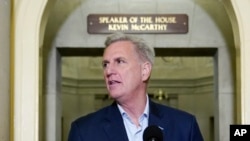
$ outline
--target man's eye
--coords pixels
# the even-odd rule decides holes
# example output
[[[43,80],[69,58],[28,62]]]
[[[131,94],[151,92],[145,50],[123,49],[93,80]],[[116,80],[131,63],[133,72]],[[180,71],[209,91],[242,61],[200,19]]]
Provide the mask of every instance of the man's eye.
[[[117,61],[118,64],[123,63],[126,61],[119,59]]]
[[[102,63],[102,67],[105,68],[107,67],[107,63]]]

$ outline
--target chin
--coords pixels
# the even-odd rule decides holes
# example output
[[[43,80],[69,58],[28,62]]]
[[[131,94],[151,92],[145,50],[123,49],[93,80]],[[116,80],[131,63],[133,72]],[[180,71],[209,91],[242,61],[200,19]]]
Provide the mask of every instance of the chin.
[[[110,92],[109,95],[112,99],[117,100],[123,95],[120,93],[114,92]]]

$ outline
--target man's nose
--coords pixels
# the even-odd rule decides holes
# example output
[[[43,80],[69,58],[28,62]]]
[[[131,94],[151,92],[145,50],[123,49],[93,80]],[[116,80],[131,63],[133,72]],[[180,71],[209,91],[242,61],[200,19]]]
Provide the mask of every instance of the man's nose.
[[[115,74],[115,66],[113,64],[109,64],[105,70],[106,77],[107,76],[111,76],[109,75]]]

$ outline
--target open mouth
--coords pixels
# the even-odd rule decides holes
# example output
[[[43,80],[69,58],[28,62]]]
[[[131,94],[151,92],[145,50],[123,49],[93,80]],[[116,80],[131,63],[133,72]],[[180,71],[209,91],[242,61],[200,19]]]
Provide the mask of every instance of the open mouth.
[[[113,85],[121,83],[120,81],[112,80],[110,81],[108,81],[109,86],[110,85]]]

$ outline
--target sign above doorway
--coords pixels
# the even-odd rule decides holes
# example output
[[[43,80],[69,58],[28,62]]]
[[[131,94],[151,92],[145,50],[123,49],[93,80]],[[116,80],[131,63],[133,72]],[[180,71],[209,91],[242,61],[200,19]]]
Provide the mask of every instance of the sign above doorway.
[[[184,34],[188,32],[188,16],[185,14],[155,14],[157,15],[149,14],[142,14],[138,15],[134,14],[90,14],[87,18],[87,25],[88,33],[91,34],[103,34],[108,33],[119,32],[141,34]]]

